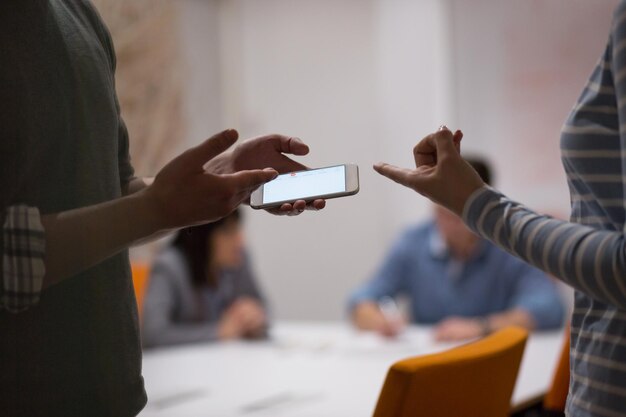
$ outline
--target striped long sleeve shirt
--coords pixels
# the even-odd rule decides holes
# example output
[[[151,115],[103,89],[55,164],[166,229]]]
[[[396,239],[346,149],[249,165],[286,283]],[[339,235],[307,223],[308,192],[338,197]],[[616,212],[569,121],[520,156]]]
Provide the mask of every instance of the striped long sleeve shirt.
[[[568,417],[614,417],[626,415],[626,202],[624,196],[626,185],[626,1],[621,1],[616,10],[607,47],[578,101],[563,128],[561,140],[562,160],[567,175],[571,198],[571,222],[565,222],[539,215],[486,186],[474,193],[466,204],[463,217],[473,230],[528,262],[558,277],[575,288],[575,305],[571,326],[570,388],[566,412]]]

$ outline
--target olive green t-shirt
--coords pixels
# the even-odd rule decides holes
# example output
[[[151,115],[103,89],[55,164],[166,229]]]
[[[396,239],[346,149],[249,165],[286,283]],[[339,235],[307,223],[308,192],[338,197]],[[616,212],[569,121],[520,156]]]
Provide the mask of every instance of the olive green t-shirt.
[[[120,117],[114,85],[115,58],[109,33],[92,5],[87,0],[1,0],[0,6],[0,212],[10,205],[21,204],[38,207],[43,215],[100,203],[120,197],[122,186],[132,178],[133,172],[128,153],[127,131]],[[20,314],[12,314],[0,309],[0,416],[135,416],[146,403],[141,367],[141,352],[138,334],[138,319],[127,253],[123,252],[43,292],[39,304]]]

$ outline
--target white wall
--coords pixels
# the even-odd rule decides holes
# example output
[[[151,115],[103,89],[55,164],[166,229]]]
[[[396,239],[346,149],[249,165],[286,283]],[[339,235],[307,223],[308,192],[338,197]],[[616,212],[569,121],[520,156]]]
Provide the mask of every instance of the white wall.
[[[428,215],[429,205],[424,199],[375,175],[370,166],[379,159],[410,166],[412,144],[442,123],[465,130],[464,149],[489,155],[496,163],[500,185],[506,192],[536,208],[566,215],[568,198],[558,156],[558,130],[603,47],[608,33],[610,12],[616,1],[552,0],[512,1],[486,0],[315,0],[181,0],[185,52],[190,59],[188,104],[189,144],[225,127],[237,127],[244,137],[276,131],[299,136],[311,145],[313,153],[303,161],[313,167],[353,161],[361,166],[361,193],[355,197],[330,201],[325,212],[292,218],[275,218],[262,212],[246,211],[247,232],[259,275],[271,299],[276,317],[284,318],[333,319],[342,317],[345,297],[352,288],[371,274],[400,228]]]
[[[497,169],[498,185],[502,190],[536,209],[565,217],[569,216],[569,194],[559,155],[559,142],[561,126],[604,50],[608,36],[612,10],[618,1],[554,0],[503,1],[491,0],[452,0],[452,14],[450,24],[454,39],[455,86],[458,122],[466,134],[464,145],[466,149],[486,154],[494,161]]]
[[[493,0],[452,0],[450,27],[453,34],[455,74],[454,87],[458,124],[465,131],[464,149],[487,155],[494,163],[497,174],[497,186],[508,195],[539,211],[563,218],[569,217],[569,196],[566,179],[560,162],[559,149],[560,129],[604,49],[608,36],[612,10],[618,1],[553,0],[511,1],[504,2]],[[572,289],[562,284],[560,289],[570,308],[573,303]]]

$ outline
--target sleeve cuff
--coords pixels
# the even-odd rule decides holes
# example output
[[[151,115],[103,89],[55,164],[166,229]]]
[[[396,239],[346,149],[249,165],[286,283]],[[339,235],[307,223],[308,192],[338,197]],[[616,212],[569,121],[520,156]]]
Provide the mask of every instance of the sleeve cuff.
[[[45,237],[39,211],[36,207],[29,207],[25,205],[16,205],[6,209],[6,214],[2,232],[4,241],[3,258],[3,266],[2,287],[0,291],[0,306],[13,313],[17,313],[25,310],[39,302],[45,271],[44,257],[45,253]]]

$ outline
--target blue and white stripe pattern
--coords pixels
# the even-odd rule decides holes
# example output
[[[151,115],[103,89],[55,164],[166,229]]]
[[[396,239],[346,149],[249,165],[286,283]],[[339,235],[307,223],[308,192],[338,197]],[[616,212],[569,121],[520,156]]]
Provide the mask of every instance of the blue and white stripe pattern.
[[[567,174],[571,197],[571,224],[537,214],[488,187],[476,191],[465,206],[464,219],[473,230],[530,263],[558,277],[576,289],[575,304],[571,326],[571,381],[566,414],[570,417],[609,417],[626,416],[626,238],[626,202],[624,198],[626,183],[626,1],[621,1],[615,13],[607,49],[593,72],[591,78],[563,128],[561,141],[562,159]]]

